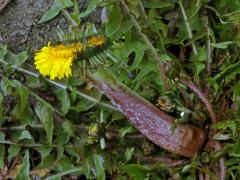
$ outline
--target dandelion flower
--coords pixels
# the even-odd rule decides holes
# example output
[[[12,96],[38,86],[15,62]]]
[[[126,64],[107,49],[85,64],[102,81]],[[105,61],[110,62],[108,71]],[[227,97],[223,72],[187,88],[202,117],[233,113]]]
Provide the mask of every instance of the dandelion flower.
[[[76,43],[68,45],[64,45],[62,44],[54,46],[52,46],[50,42],[49,42],[47,46],[44,47],[40,50],[35,53],[35,57],[34,58],[35,62],[34,63],[36,67],[42,75],[46,76],[50,76],[50,79],[53,80],[57,78],[60,79],[71,76],[72,72],[71,67],[74,60],[77,56],[78,52],[80,52],[83,48],[81,43]]]
[[[102,35],[97,35],[99,36],[94,36],[89,39],[88,38],[87,45],[88,46],[100,46],[100,47],[104,45],[106,42],[106,38]]]

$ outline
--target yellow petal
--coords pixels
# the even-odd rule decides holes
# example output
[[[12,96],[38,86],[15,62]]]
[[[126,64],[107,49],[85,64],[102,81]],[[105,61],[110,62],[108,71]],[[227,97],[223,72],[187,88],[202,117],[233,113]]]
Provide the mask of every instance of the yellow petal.
[[[65,45],[61,44],[56,46],[52,46],[50,42],[49,42],[47,46],[44,47],[40,50],[35,53],[35,57],[34,58],[35,62],[34,63],[36,67],[43,76],[49,76],[51,80],[57,79],[55,78],[61,79],[65,77],[69,77],[72,73],[71,67],[73,62],[77,55],[77,53],[81,51],[83,47],[81,43],[76,43],[68,45]]]

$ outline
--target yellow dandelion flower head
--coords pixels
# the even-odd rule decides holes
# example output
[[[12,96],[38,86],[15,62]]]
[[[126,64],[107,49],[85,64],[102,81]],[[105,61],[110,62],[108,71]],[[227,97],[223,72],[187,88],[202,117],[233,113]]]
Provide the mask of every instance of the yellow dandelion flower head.
[[[92,36],[92,37],[88,39],[87,44],[89,46],[100,46],[100,47],[104,45],[106,43],[106,39],[103,35],[100,35],[96,36]]]
[[[47,46],[44,47],[40,50],[35,53],[34,61],[36,61],[34,63],[36,67],[42,75],[46,76],[50,76],[50,79],[53,80],[56,78],[61,79],[65,77],[65,76],[68,77],[72,75],[72,71],[71,68],[73,61],[77,56],[77,53],[81,51],[83,47],[81,43],[75,43],[67,45],[59,44],[61,45],[52,46],[50,41]]]

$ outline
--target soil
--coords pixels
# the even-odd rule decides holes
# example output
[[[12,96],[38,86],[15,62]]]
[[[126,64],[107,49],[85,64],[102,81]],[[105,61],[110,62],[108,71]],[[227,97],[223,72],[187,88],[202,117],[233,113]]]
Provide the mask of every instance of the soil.
[[[9,4],[0,12],[0,44],[7,44],[9,48],[15,53],[20,52],[26,49],[29,45],[34,50],[38,49],[48,42],[52,40],[57,39],[57,32],[59,28],[66,30],[68,26],[67,25],[67,20],[63,16],[59,16],[48,22],[42,24],[38,24],[39,21],[44,12],[53,4],[53,0],[11,0]],[[91,19],[85,19],[85,21],[89,21],[98,23],[99,19],[99,12],[95,12],[91,17]],[[81,11],[87,8],[88,2],[87,0],[78,0],[79,6]]]

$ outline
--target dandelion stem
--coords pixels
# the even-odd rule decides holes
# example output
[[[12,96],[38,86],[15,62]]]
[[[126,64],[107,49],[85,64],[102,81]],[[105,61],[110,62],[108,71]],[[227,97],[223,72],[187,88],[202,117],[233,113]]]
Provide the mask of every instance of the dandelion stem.
[[[186,14],[185,10],[182,4],[182,1],[181,0],[177,3],[179,3],[180,9],[182,13],[184,21],[187,31],[189,38],[190,39],[194,38],[193,37],[193,36],[190,24],[189,23],[188,18]],[[196,55],[198,54],[195,43],[193,42],[192,41],[192,46],[194,54]]]
[[[90,101],[91,102],[95,103],[100,106],[101,106],[110,110],[117,111],[119,110],[113,106],[112,105],[107,103],[101,102],[97,99],[86,94],[81,92],[82,91],[77,91],[77,94],[81,97],[85,99]],[[32,72],[28,70],[22,68],[15,65],[12,65],[10,66],[18,71],[31,76],[39,78],[41,76],[38,73]],[[44,80],[57,87],[60,88],[67,90],[68,88],[70,91],[74,90],[70,87],[68,87],[65,85],[55,81],[53,81],[44,77],[43,78]],[[2,59],[0,59],[0,63],[4,65],[11,65]]]
[[[16,145],[18,145],[24,147],[58,147],[58,145],[53,145],[39,144],[35,143],[29,144],[21,144],[13,142],[9,140],[2,140],[1,142],[0,140],[0,144]]]
[[[140,11],[141,10],[143,15],[146,20],[148,20],[148,17],[146,13],[143,5],[141,0],[139,2]]]
[[[0,128],[0,131],[8,131],[21,130],[25,130],[26,128],[27,127],[39,129],[43,128],[43,125],[41,124],[32,124],[29,126],[24,125],[14,126],[8,127]]]
[[[83,171],[83,168],[81,167],[76,167],[78,168],[73,168],[69,170],[64,171],[58,174],[53,175],[46,178],[45,180],[52,180],[57,178],[61,178],[63,176],[74,173],[81,172]]]
[[[211,44],[210,33],[209,20],[207,16],[204,16],[204,23],[207,33],[207,50],[208,54],[207,63],[207,74],[210,78],[211,74],[212,71],[211,70],[212,56],[211,58],[212,52]]]
[[[203,102],[207,109],[209,113],[213,124],[215,124],[217,121],[217,117],[213,109],[212,105],[201,90],[193,83],[189,81],[186,79],[181,78],[180,81],[195,93],[196,93],[201,100]]]

